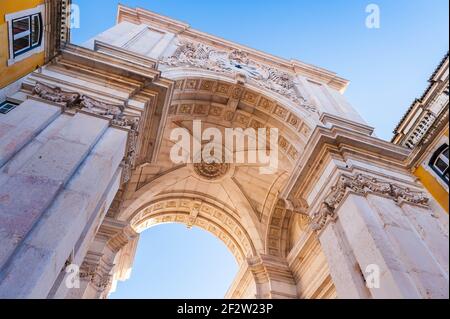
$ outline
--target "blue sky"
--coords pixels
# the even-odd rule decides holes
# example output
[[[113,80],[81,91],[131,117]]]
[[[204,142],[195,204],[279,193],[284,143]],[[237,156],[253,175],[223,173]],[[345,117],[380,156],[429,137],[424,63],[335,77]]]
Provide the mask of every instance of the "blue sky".
[[[328,69],[352,81],[345,95],[368,123],[376,128],[376,134],[382,139],[390,139],[394,128],[413,100],[424,92],[428,79],[449,48],[449,0],[333,0],[216,0],[120,0],[123,4],[133,7],[138,6],[188,23],[196,29],[288,59],[293,58]],[[221,243],[205,232],[198,230],[187,231],[184,227],[165,225],[145,232],[140,245],[132,279],[127,283],[121,285],[114,297],[222,297],[231,281],[228,277],[230,270],[237,271],[232,257]],[[81,28],[73,30],[72,41],[79,44],[114,25],[119,0],[73,0],[81,8]],[[381,8],[381,29],[369,29],[365,27],[366,14],[365,9],[369,3],[376,3]],[[197,267],[200,261],[213,266],[207,271]],[[176,274],[173,278],[173,262],[177,262]],[[176,260],[178,254],[189,257],[183,260]],[[156,270],[156,274],[149,274]]]
[[[198,228],[188,229],[185,225],[177,224],[163,224],[145,231],[141,235],[131,278],[125,282],[120,282],[117,291],[111,295],[111,299],[128,299],[132,298],[141,299],[169,299],[173,298],[182,299],[209,299],[223,298],[235,276],[238,270],[237,264],[233,256],[222,242],[213,235]]]

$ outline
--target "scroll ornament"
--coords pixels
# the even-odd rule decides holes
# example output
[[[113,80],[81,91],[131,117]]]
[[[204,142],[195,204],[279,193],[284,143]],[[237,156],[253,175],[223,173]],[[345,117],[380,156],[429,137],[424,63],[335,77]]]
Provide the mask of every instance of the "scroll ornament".
[[[336,185],[332,187],[330,193],[321,204],[319,211],[313,214],[312,218],[312,229],[318,231],[322,230],[330,221],[334,221],[337,217],[335,211],[346,195],[347,191],[350,191],[364,196],[371,193],[377,194],[389,197],[397,203],[406,202],[424,206],[428,205],[429,199],[424,192],[413,191],[409,189],[389,182],[381,181],[373,177],[361,174],[354,176],[342,175]]]

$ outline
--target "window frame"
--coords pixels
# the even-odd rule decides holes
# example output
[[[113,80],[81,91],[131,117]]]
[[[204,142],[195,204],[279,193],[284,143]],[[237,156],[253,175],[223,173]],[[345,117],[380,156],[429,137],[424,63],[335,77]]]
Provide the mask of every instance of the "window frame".
[[[6,100],[7,101],[0,102],[0,117],[1,115],[5,115],[7,114],[16,108],[19,104],[17,103]],[[8,111],[3,111],[3,109],[5,106],[6,105],[10,105],[14,106],[8,109],[6,110]]]
[[[429,162],[429,165],[434,173],[444,182],[445,182],[448,187],[449,184],[449,176],[448,178],[449,170],[449,159],[443,155],[445,151],[449,151],[449,145],[445,143],[439,147],[434,153]],[[447,164],[447,168],[442,172],[437,166],[436,164],[439,159],[440,159]]]
[[[9,54],[8,66],[10,66],[17,62],[21,61],[33,55],[44,51],[45,35],[44,29],[45,19],[45,5],[40,5],[31,9],[30,9],[5,15],[5,20],[8,26]],[[29,29],[21,33],[14,35],[13,28],[13,23],[24,19],[28,19]],[[14,51],[14,41],[24,37],[28,37],[29,42],[27,47],[18,51]],[[33,41],[33,36],[34,32],[38,32],[38,41]],[[36,16],[39,20],[37,26],[38,31],[34,30]]]

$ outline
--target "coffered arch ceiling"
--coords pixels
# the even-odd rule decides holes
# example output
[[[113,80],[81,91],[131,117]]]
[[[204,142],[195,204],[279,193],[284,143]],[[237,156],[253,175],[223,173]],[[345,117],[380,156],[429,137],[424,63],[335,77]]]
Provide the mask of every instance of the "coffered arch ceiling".
[[[193,165],[182,165],[174,169],[167,171],[162,174],[156,174],[154,179],[137,190],[123,202],[123,207],[119,214],[115,216],[118,219],[131,222],[154,202],[161,198],[183,198],[184,201],[189,200],[196,202],[204,203],[222,210],[232,217],[250,237],[255,251],[263,252],[263,242],[256,213],[250,203],[236,183],[233,182],[232,177],[235,173],[233,167],[228,168],[222,175],[210,180],[208,176],[202,175],[202,168],[197,168]]]
[[[241,219],[244,229],[248,231],[258,252],[275,252],[267,247],[269,238],[273,242],[282,240],[273,238],[279,234],[272,225],[278,221],[273,217],[278,197],[289,175],[300,157],[318,118],[314,113],[286,101],[282,97],[252,85],[239,83],[228,78],[217,74],[208,74],[191,69],[174,68],[163,71],[162,76],[175,82],[170,105],[166,111],[158,139],[160,143],[157,154],[153,162],[136,168],[133,179],[137,183],[135,191],[127,196],[123,203],[120,219],[129,220],[160,196],[174,196],[174,194],[192,194],[210,200],[215,199],[220,207],[227,207]],[[170,152],[175,142],[169,139],[172,129],[182,127],[192,133],[193,120],[201,120],[204,129],[211,127],[217,128],[223,132],[227,128],[255,128],[277,128],[279,132],[279,159],[278,170],[273,174],[268,175],[260,174],[260,164],[229,164],[230,168],[221,176],[209,178],[196,170],[194,165],[177,165],[171,161]],[[167,212],[173,220],[183,222],[187,219],[186,212],[177,215],[172,212]],[[284,223],[288,223],[290,215],[286,214]],[[247,152],[248,148],[241,150],[232,150],[236,152]],[[277,244],[278,251],[286,250]]]

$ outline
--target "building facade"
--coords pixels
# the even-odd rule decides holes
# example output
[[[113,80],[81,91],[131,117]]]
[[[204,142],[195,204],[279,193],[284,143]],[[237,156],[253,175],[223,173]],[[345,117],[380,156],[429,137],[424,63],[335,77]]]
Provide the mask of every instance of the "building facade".
[[[71,5],[69,0],[60,1],[52,0],[31,0],[13,1],[1,0],[0,6],[0,102],[4,102],[7,95],[20,86],[20,79],[52,60],[57,53],[61,42],[70,41],[67,23],[68,14],[67,9]],[[5,91],[8,87],[9,91]]]
[[[380,140],[343,96],[348,81],[329,71],[294,60],[289,61],[194,30],[187,24],[143,10],[119,6],[117,25],[81,46],[65,44],[51,63],[30,74],[8,98],[21,102],[16,108],[0,118],[0,298],[106,298],[118,281],[129,278],[140,232],[162,223],[180,223],[205,229],[221,239],[237,259],[240,269],[226,297],[231,298],[449,298],[448,265],[449,261],[448,214],[429,188],[423,186],[410,167],[411,151],[408,147]],[[229,128],[245,130],[278,129],[276,170],[261,175],[261,165],[253,163],[190,161],[179,163],[173,161],[173,132],[180,129],[194,136],[199,119],[207,132],[205,140],[192,140],[204,155],[208,138]],[[235,156],[252,154],[254,144],[248,143],[236,149],[225,149]]]
[[[429,80],[429,86],[421,98],[416,100],[411,106],[395,130],[392,142],[406,147],[412,150],[408,163],[414,175],[418,177],[422,184],[433,196],[436,200],[448,213],[449,209],[449,131],[448,127],[449,117],[449,56],[447,54],[437,68]]]

